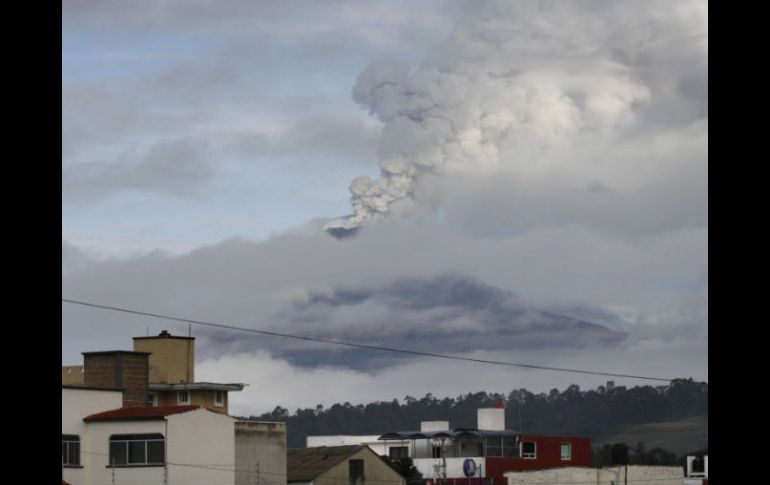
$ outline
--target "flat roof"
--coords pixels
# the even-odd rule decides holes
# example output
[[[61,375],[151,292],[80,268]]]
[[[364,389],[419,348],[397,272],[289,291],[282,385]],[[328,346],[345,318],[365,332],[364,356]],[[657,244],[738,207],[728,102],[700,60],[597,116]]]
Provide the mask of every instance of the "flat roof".
[[[120,350],[111,350],[109,351],[99,351],[85,352],[81,352],[83,356],[96,355],[101,355],[122,354],[146,355],[151,355],[151,352],[132,351]]]
[[[133,336],[133,340],[142,340],[165,339],[174,339],[191,340],[195,340],[195,337],[189,337],[179,336],[167,335],[161,336],[159,335],[157,336],[134,337]]]
[[[241,391],[247,384],[239,383],[220,383],[198,382],[192,383],[149,383],[149,390],[161,391],[166,390],[170,391],[187,390],[208,390],[231,391]]]
[[[66,389],[83,390],[105,391],[116,392],[121,392],[125,389],[121,388],[106,388],[88,387],[75,384],[71,384],[67,385],[62,384],[62,388]]]

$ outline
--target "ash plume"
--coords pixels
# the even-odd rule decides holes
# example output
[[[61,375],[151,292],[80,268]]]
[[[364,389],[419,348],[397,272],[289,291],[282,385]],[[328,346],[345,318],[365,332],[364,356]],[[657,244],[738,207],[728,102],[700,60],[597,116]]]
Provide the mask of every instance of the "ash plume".
[[[677,2],[476,1],[467,5],[464,15],[447,40],[433,49],[416,69],[394,61],[376,61],[359,74],[352,98],[385,125],[379,152],[380,178],[358,177],[350,184],[352,215],[330,221],[326,230],[349,230],[371,221],[414,214],[427,175],[494,173],[500,169],[527,171],[539,165],[567,163],[574,152],[599,140],[623,139],[646,125],[660,123],[650,114],[688,96],[687,90],[703,98],[702,89],[691,89],[686,86],[707,86],[707,2],[698,0]],[[649,75],[654,68],[666,65],[665,75]],[[680,103],[676,107],[679,113],[687,113],[691,106]],[[702,112],[694,112],[690,119],[702,116]]]

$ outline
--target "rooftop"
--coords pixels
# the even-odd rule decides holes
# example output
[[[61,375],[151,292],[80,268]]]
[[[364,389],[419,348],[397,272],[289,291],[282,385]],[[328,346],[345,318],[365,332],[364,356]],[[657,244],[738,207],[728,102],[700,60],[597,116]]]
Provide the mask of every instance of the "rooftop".
[[[507,436],[512,437],[519,435],[518,431],[510,430],[482,430],[467,428],[459,428],[452,430],[422,431],[398,431],[385,433],[378,438],[380,440],[395,440],[418,439],[443,438],[472,438],[495,437]]]
[[[83,420],[87,422],[100,421],[127,420],[161,420],[170,415],[184,413],[202,408],[202,406],[196,405],[186,405],[182,406],[146,407],[140,407],[120,408],[102,412],[86,416]]]
[[[240,383],[219,383],[197,382],[192,383],[174,383],[170,384],[164,383],[149,383],[149,389],[155,391],[166,391],[189,390],[207,390],[230,391],[242,391],[246,384]]]
[[[352,455],[367,447],[363,445],[349,445],[345,446],[339,446],[287,449],[287,482],[311,481]]]

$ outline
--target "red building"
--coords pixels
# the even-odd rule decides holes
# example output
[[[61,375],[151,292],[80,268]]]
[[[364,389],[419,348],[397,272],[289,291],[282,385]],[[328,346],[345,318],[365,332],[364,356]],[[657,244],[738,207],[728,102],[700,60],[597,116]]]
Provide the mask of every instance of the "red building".
[[[420,431],[404,432],[392,432],[381,435],[378,439],[392,443],[388,449],[401,447],[402,452],[410,457],[429,485],[505,485],[505,472],[535,470],[559,467],[591,467],[590,438],[583,437],[531,435],[505,429],[504,408],[478,409],[478,428],[465,428],[449,429],[449,423],[445,421],[422,422]]]
[[[493,483],[505,483],[504,473],[514,471],[525,471],[561,467],[591,467],[591,459],[590,438],[581,437],[525,435],[519,435],[518,439],[521,444],[521,457],[485,457],[486,469],[485,477],[493,479]]]

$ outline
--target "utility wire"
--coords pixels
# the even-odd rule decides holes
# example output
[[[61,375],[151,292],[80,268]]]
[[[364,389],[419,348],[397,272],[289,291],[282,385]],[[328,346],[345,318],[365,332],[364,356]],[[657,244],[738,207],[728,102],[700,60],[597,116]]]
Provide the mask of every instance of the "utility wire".
[[[194,320],[112,306],[62,298],[62,302],[96,308],[181,322],[209,327],[248,332],[272,336],[357,348],[423,356],[487,364],[527,368],[541,370],[576,373],[594,375],[640,379],[669,382],[674,379],[582,370],[566,368],[550,367],[519,363],[480,359],[394,348],[317,338],[239,327],[234,325]]]

